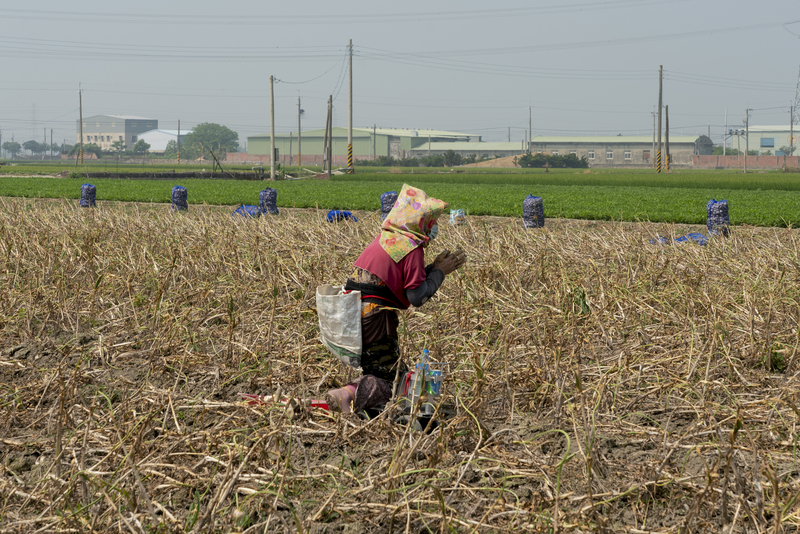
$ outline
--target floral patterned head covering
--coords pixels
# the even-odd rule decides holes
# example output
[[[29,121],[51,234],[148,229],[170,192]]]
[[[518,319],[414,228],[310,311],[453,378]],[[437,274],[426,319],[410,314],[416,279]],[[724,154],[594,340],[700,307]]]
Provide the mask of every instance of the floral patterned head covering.
[[[448,204],[440,200],[428,197],[424,191],[404,184],[396,202],[381,226],[380,245],[395,262],[399,262],[417,247],[426,244],[430,239],[429,234],[431,229]]]

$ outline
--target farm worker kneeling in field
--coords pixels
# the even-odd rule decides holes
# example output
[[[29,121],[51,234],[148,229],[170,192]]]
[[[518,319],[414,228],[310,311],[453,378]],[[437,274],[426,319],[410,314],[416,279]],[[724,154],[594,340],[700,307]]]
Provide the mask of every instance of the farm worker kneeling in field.
[[[362,352],[361,357],[362,376],[342,388],[330,391],[325,398],[331,408],[349,412],[351,401],[356,412],[384,404],[392,398],[392,384],[399,369],[401,377],[406,371],[406,367],[400,359],[398,336],[399,319],[397,310],[421,306],[436,293],[447,275],[460,268],[466,263],[466,254],[459,250],[453,253],[444,251],[425,267],[423,250],[438,233],[438,219],[448,204],[438,199],[430,198],[420,189],[404,185],[393,208],[382,224],[380,234],[362,253],[355,263],[355,269],[347,281],[344,289],[361,291]]]

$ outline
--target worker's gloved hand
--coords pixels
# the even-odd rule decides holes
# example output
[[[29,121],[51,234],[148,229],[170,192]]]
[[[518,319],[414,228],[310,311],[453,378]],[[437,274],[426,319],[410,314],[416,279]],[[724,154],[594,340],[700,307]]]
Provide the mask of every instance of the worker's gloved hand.
[[[332,411],[340,411],[343,413],[351,413],[351,404],[355,397],[356,386],[349,384],[345,387],[329,391],[324,398]]]
[[[466,263],[466,253],[460,250],[451,253],[450,251],[446,250],[436,257],[433,264],[433,268],[439,268],[447,275],[460,268]]]

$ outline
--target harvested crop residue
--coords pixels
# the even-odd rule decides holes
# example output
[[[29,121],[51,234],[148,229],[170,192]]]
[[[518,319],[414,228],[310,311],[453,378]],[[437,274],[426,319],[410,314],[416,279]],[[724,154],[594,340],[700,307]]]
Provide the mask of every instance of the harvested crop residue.
[[[346,382],[348,376],[318,342],[315,287],[344,280],[358,254],[374,237],[379,214],[357,213],[361,222],[330,225],[314,210],[281,210],[281,216],[235,221],[226,209],[203,208],[173,215],[167,206],[110,205],[79,211],[72,202],[0,199],[0,441],[2,513],[0,532],[94,531],[363,533],[397,531],[661,532],[796,531],[798,482],[796,459],[798,312],[797,231],[735,227],[730,239],[712,239],[708,246],[650,244],[657,234],[676,237],[697,227],[548,220],[546,228],[525,231],[518,220],[472,217],[464,227],[444,227],[428,254],[461,247],[469,253],[468,267],[449,277],[432,303],[404,314],[403,351],[409,360],[428,347],[434,359],[452,363],[445,396],[456,416],[428,435],[388,421],[297,410],[290,419],[283,408],[240,403],[237,392],[315,397]]]

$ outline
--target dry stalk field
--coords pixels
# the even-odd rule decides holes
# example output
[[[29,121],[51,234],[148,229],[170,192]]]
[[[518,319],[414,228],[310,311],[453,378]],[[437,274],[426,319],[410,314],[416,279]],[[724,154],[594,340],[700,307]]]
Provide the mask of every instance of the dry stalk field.
[[[343,282],[359,252],[376,236],[379,214],[359,213],[360,223],[327,224],[322,211],[282,209],[280,216],[233,221],[229,209],[193,206],[188,213],[172,214],[167,205],[104,204],[98,209],[77,209],[75,202],[0,198],[0,532],[306,532],[314,534],[392,532],[798,532],[800,465],[797,453],[799,310],[798,238],[796,230],[735,227],[729,239],[712,239],[708,246],[650,244],[657,234],[676,236],[696,228],[649,224],[548,220],[545,229],[522,230],[520,220],[472,217],[465,227],[444,225],[428,255],[461,246],[470,256],[466,268],[451,275],[431,303],[403,314],[400,344],[409,363],[426,347],[434,360],[451,363],[443,402],[452,416],[430,433],[416,432],[384,415],[368,421],[323,411],[245,404],[237,393],[275,394],[317,398],[349,377],[319,342],[314,291],[319,284]]]

